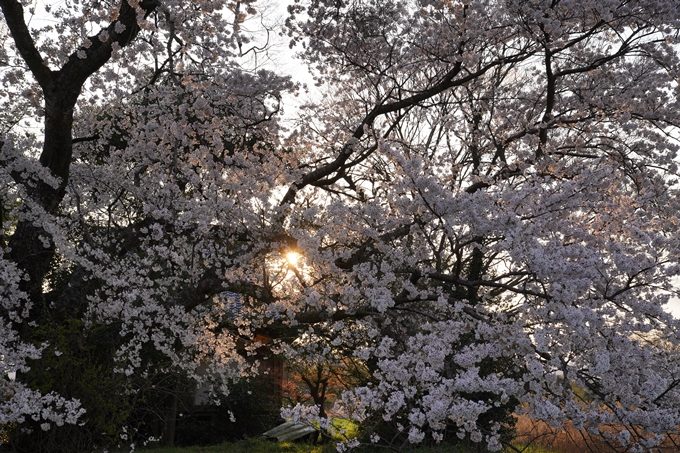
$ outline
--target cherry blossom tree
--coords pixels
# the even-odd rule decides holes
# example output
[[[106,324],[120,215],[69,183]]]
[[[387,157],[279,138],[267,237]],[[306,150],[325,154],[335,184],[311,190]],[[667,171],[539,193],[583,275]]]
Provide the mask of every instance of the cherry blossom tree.
[[[17,423],[17,449],[36,448],[35,440],[86,429],[99,410],[69,385],[51,385],[43,370],[82,347],[63,340],[78,338],[97,352],[96,368],[112,376],[120,398],[132,402],[165,376],[181,376],[181,382],[211,386],[214,396],[227,392],[230,383],[257,370],[237,346],[256,351],[255,333],[265,333],[282,354],[304,358],[306,338],[319,338],[315,354],[363,361],[371,379],[341,397],[355,418],[366,423],[368,440],[391,447],[460,437],[497,451],[507,441],[505,415],[519,411],[558,427],[570,422],[576,429],[632,451],[651,450],[673,438],[679,424],[678,321],[665,311],[679,268],[677,153],[680,4],[670,0],[301,1],[290,5],[286,31],[310,67],[325,97],[285,113],[299,122],[286,130],[280,120],[286,94],[296,89],[288,78],[247,63],[248,52],[259,48],[243,23],[258,11],[256,2],[194,1],[62,2],[46,11],[54,21],[32,26],[30,1],[0,0],[4,21],[3,38],[2,189],[0,372],[16,371],[16,380],[1,385],[0,424]],[[296,418],[319,417],[318,411],[300,406],[288,412]],[[285,260],[291,250],[301,254],[297,262]]]
[[[672,395],[678,385],[677,359],[666,345],[677,345],[676,321],[662,310],[673,290],[671,280],[678,270],[675,227],[676,176],[677,5],[669,2],[516,2],[363,2],[359,4],[315,3],[306,10],[311,17],[290,21],[294,30],[307,37],[305,54],[334,92],[335,103],[312,107],[299,141],[310,148],[309,170],[288,192],[284,200],[315,199],[324,190],[324,203],[296,212],[293,233],[330,271],[313,278],[326,286],[306,290],[309,307],[330,296],[337,304],[328,313],[337,323],[334,341],[356,345],[356,355],[376,362],[376,382],[345,396],[366,412],[395,422],[409,442],[441,438],[447,430],[498,449],[500,426],[483,426],[479,420],[494,407],[515,397],[531,416],[558,425],[569,419],[577,428],[634,449],[652,448],[661,432],[673,432],[678,423]],[[572,390],[572,385],[586,389],[595,397],[583,402]],[[489,361],[515,365],[485,371]]]

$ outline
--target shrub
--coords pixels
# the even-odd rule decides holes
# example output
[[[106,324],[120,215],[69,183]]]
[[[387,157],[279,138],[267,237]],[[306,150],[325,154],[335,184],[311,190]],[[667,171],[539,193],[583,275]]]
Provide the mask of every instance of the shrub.
[[[124,376],[113,372],[112,350],[115,346],[115,337],[107,326],[86,326],[81,320],[71,319],[56,319],[52,322],[44,324],[36,333],[34,340],[37,344],[48,344],[40,360],[29,362],[31,369],[23,375],[23,379],[31,388],[46,393],[54,391],[67,398],[77,398],[87,411],[80,425],[49,426],[48,430],[42,429],[39,422],[28,421],[17,429],[11,441],[13,449],[17,452],[77,453],[108,445],[118,440],[119,429],[126,419],[130,409],[129,399],[124,393]]]

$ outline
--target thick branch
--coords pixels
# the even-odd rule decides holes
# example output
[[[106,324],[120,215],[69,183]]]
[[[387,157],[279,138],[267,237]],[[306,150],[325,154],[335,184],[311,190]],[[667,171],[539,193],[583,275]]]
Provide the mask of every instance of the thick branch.
[[[52,72],[46,65],[42,57],[36,47],[24,19],[23,7],[19,1],[15,0],[0,0],[0,6],[19,53],[40,85],[44,89],[49,85],[52,79]]]
[[[141,1],[137,7],[131,7],[127,0],[122,0],[119,10],[118,19],[110,24],[98,34],[88,38],[91,44],[88,48],[82,47],[70,55],[69,59],[60,72],[60,79],[65,82],[69,81],[72,86],[77,86],[79,90],[83,83],[109,60],[113,51],[113,43],[117,43],[121,47],[127,46],[136,36],[139,31],[139,26],[137,22],[137,8],[142,10],[145,18],[161,5],[159,0],[149,0]],[[101,36],[107,36],[106,40],[102,40]],[[79,57],[84,54],[85,58]],[[76,99],[73,99],[74,104]]]
[[[284,205],[293,201],[297,191],[341,169],[352,153],[354,146],[364,135],[367,129],[371,127],[376,119],[381,116],[414,106],[452,88],[463,85],[482,76],[491,69],[499,65],[521,61],[529,58],[534,53],[528,51],[508,57],[497,59],[483,66],[476,71],[468,73],[465,77],[456,78],[463,70],[462,65],[459,61],[436,85],[404,99],[394,102],[377,105],[370,111],[355,130],[350,139],[343,147],[335,160],[305,175],[300,182],[294,184],[289,189],[279,205]]]

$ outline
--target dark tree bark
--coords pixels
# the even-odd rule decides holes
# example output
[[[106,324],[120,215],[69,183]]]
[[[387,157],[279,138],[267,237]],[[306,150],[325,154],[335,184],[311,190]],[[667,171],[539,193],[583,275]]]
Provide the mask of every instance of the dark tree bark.
[[[120,2],[118,19],[106,28],[110,39],[103,41],[96,36],[88,37],[91,44],[88,48],[82,47],[74,51],[62,68],[56,71],[49,68],[37,49],[24,19],[23,7],[18,0],[0,0],[0,7],[18,51],[42,89],[45,109],[45,138],[39,161],[60,182],[56,188],[43,181],[36,181],[34,185],[27,185],[29,195],[39,208],[50,214],[56,214],[65,194],[73,152],[73,141],[72,130],[74,109],[84,82],[111,58],[114,42],[123,47],[132,42],[138,33],[137,12],[126,0]],[[11,249],[10,256],[28,276],[29,280],[22,283],[22,289],[29,294],[36,307],[33,317],[39,317],[42,311],[40,307],[43,302],[43,281],[49,270],[55,254],[55,247],[48,232],[42,227],[29,220],[20,220],[9,244]],[[146,16],[160,6],[160,0],[147,0],[138,3]]]

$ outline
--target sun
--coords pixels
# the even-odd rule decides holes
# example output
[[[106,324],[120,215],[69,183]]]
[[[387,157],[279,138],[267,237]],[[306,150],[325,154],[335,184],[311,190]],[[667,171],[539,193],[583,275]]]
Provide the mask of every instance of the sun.
[[[286,253],[286,259],[290,265],[295,266],[297,266],[301,256],[298,252],[291,251]]]

